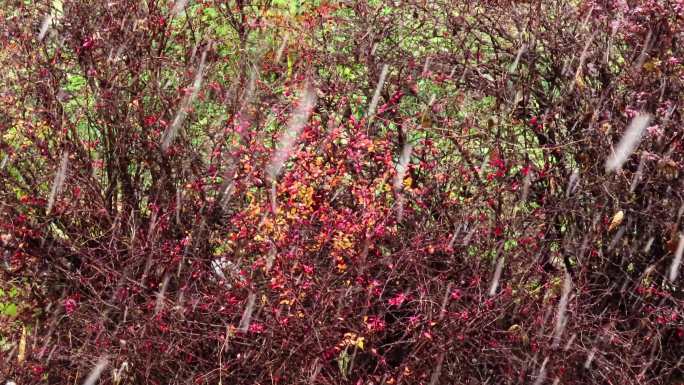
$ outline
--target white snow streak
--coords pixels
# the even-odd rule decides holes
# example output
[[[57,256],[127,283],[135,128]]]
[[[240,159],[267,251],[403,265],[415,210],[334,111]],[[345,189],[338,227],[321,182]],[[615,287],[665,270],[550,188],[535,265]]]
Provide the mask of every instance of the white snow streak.
[[[571,277],[566,273],[563,285],[561,297],[559,304],[558,309],[556,316],[556,321],[553,346],[556,347],[559,345],[561,337],[565,327],[566,323],[566,318],[565,314],[567,307],[569,296],[572,288],[572,284]]]
[[[57,197],[61,192],[65,179],[66,175],[66,171],[68,166],[68,160],[69,154],[66,150],[62,156],[59,169],[55,177],[53,182],[51,192],[48,200],[47,211],[48,215],[51,211],[55,201]]]
[[[371,116],[375,114],[375,111],[379,100],[380,94],[386,78],[389,67],[387,64],[384,64],[381,71],[380,77],[370,104],[368,109],[367,116]]]
[[[534,385],[541,385],[544,381],[546,378],[546,366],[549,360],[549,357],[546,357],[543,362],[536,380],[535,379]]]
[[[396,192],[401,191],[406,171],[407,171],[410,158],[412,151],[412,144],[407,143],[403,146],[399,161],[396,166],[396,172],[393,183],[393,186]]]
[[[38,41],[42,41],[46,34],[52,21],[53,17],[51,14],[47,14],[49,15],[46,15],[42,22],[38,37]]]
[[[278,148],[269,165],[266,171],[271,180],[274,181],[280,173],[284,164],[289,157],[292,148],[305,124],[307,122],[316,102],[316,95],[313,89],[307,83],[304,88],[304,92],[295,111],[288,124],[288,129],[280,141]]]
[[[242,332],[247,332],[251,323],[252,313],[253,313],[256,297],[255,293],[249,293],[247,301],[247,305],[243,313],[239,326],[239,330]]]
[[[619,170],[628,158],[638,146],[640,142],[645,130],[652,118],[651,114],[640,114],[634,118],[627,128],[625,133],[611,156],[607,160],[605,164],[606,172],[611,172]]]
[[[192,85],[192,89],[189,95],[188,95],[182,100],[180,108],[171,124],[164,132],[162,136],[162,150],[166,151],[176,136],[180,127],[184,121],[187,115],[187,111],[191,106],[198,94],[203,80],[207,52],[211,44],[207,44],[202,54],[199,66]]]
[[[499,285],[499,281],[501,276],[504,263],[504,257],[500,257],[496,267],[495,273],[490,287],[489,296],[493,296],[495,295]]]
[[[101,357],[84,382],[83,385],[92,385],[96,384],[101,374],[105,368],[108,364],[108,359],[105,357]]]
[[[185,6],[188,2],[188,0],[177,0],[174,4],[174,6],[171,12],[174,15],[176,15],[182,11],[185,7]]]
[[[670,281],[674,282],[678,275],[679,269],[681,264],[682,256],[684,252],[684,236],[680,233],[679,241],[672,264],[670,268],[669,277]]]

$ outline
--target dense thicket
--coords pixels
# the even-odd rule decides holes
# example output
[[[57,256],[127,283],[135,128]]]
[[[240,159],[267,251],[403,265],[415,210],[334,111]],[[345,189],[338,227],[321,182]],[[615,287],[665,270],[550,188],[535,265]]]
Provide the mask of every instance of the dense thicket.
[[[1,253],[0,377],[20,383],[56,383],[177,384],[673,384],[684,382],[684,335],[682,277],[683,162],[684,4],[680,0],[606,1],[270,1],[58,0],[46,2],[4,0],[0,2],[0,249]]]

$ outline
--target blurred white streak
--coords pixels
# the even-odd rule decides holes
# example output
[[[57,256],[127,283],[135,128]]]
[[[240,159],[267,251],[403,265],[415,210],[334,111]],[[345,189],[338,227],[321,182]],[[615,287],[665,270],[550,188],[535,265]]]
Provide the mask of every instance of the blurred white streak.
[[[611,240],[611,241],[608,245],[607,250],[612,250],[618,243],[627,230],[627,226],[621,226]]]
[[[52,21],[53,17],[51,14],[47,14],[49,15],[46,15],[42,22],[38,37],[38,41],[42,41],[46,34]]]
[[[230,169],[227,171],[225,181],[222,187],[221,199],[220,204],[223,210],[226,210],[231,197],[234,191],[234,179],[236,172],[233,164],[229,165]]]
[[[309,379],[309,384],[315,384],[315,381],[320,372],[321,368],[321,366],[318,361],[319,361],[319,358],[316,358],[315,362],[314,360],[314,368],[311,375]]]
[[[490,287],[489,293],[490,297],[495,295],[499,285],[499,281],[501,276],[504,263],[504,257],[500,257],[498,262],[496,268],[494,276]]]
[[[271,243],[271,248],[267,257],[266,258],[266,272],[268,273],[272,267],[274,262],[277,255],[277,250],[275,246],[275,244]]]
[[[399,161],[396,166],[396,174],[395,174],[393,186],[396,192],[401,191],[406,171],[407,171],[412,151],[412,144],[406,143],[402,149]]]
[[[50,214],[54,204],[56,198],[60,194],[65,180],[67,167],[68,167],[68,160],[69,154],[66,150],[61,157],[60,166],[56,175],[53,182],[51,192],[48,201],[47,210],[47,214]]]
[[[478,173],[479,178],[482,179],[483,175],[484,175],[485,169],[488,164],[489,160],[489,154],[487,154],[484,158],[480,167]]]
[[[157,295],[157,299],[156,301],[154,314],[157,315],[162,308],[163,308],[165,297],[165,295],[170,277],[170,275],[166,274],[163,280],[161,289],[160,290]]]
[[[112,369],[112,375],[114,384],[120,384],[123,378],[123,374],[127,372],[129,367],[128,362],[124,361],[118,369]]]
[[[573,92],[576,82],[577,84],[577,79],[581,78],[582,71],[587,55],[590,46],[597,33],[595,31],[589,38],[586,42],[582,52],[581,52],[579,60],[579,64],[575,73],[575,76],[573,80],[570,85],[570,91]]]
[[[111,48],[106,62],[110,63],[119,61],[121,59],[121,55],[123,51],[123,45],[117,48],[116,52],[115,53],[114,48]],[[169,84],[166,84],[162,87],[165,88]]]
[[[9,155],[7,154],[5,154],[1,163],[0,164],[0,170],[4,169],[5,168],[7,164],[9,159]]]
[[[368,109],[367,116],[369,117],[374,115],[379,100],[380,94],[386,78],[389,67],[387,64],[384,64],[382,68],[380,76],[370,104]]]
[[[529,195],[529,191],[531,186],[531,172],[526,175],[525,176],[523,180],[523,184],[522,201],[526,201]]]
[[[644,247],[643,251],[644,253],[648,253],[649,252],[652,245],[655,239],[654,237],[650,237],[645,246]]]
[[[585,369],[589,369],[597,351],[597,347],[593,347],[586,360],[584,366]]]
[[[609,63],[609,60],[611,55],[613,44],[614,39],[619,27],[621,22],[622,22],[622,15],[623,14],[619,13],[618,16],[615,21],[612,22],[611,34],[608,40],[607,46],[604,59],[605,63]]]
[[[188,62],[190,63],[194,62],[196,55],[197,51],[200,41],[201,40],[197,39],[194,44],[192,48],[190,58]]]
[[[226,282],[226,286],[230,288],[232,285],[229,281],[228,283],[229,278],[233,281],[238,281],[244,283],[240,274],[240,270],[238,265],[229,260],[227,257],[224,256],[219,258],[212,260],[211,265],[213,272],[221,281]]]
[[[371,53],[370,54],[371,56],[374,55],[377,49],[378,45],[377,43],[374,43],[371,49]]]
[[[102,372],[108,364],[108,359],[105,357],[101,357],[84,382],[83,385],[95,385],[99,378]]]
[[[633,119],[627,128],[625,133],[611,156],[607,160],[605,164],[606,172],[612,172],[620,169],[627,159],[633,152],[639,144],[643,135],[645,130],[652,118],[651,114],[640,114]]]
[[[244,131],[251,123],[247,117],[248,113],[246,112],[248,104],[252,103],[255,89],[257,74],[254,66],[250,66],[249,77],[246,89],[241,97],[241,101],[239,111],[239,118],[240,136],[244,137],[246,133]],[[224,181],[221,188],[221,193],[220,204],[223,210],[226,210],[234,191],[235,183],[235,177],[237,173],[237,168],[236,163],[238,163],[238,159],[229,159],[224,176]]]
[[[679,242],[676,250],[674,259],[670,268],[669,277],[670,281],[674,282],[678,275],[679,270],[681,263],[682,255],[684,252],[684,235],[680,234],[679,238]]]
[[[283,53],[287,45],[289,39],[289,35],[286,33],[283,38],[283,40],[277,52],[274,60],[276,64],[280,62]]]
[[[428,102],[428,107],[431,107],[434,103],[436,99],[436,94],[434,93],[432,93]]]
[[[546,378],[546,366],[549,360],[549,357],[546,357],[543,362],[536,380],[535,379],[534,385],[541,385],[544,381]]]
[[[270,194],[271,205],[272,213],[275,215],[277,212],[277,184],[275,180],[273,180],[271,185]]]
[[[578,186],[579,182],[579,170],[574,170],[571,175],[569,179],[568,184],[566,191],[566,198],[569,198],[576,190]]]
[[[316,103],[316,94],[312,88],[307,82],[304,87],[302,96],[299,101],[296,109],[288,124],[287,130],[281,139],[277,149],[266,171],[270,179],[274,181],[280,173],[287,159],[289,158],[291,150],[299,135],[309,118]]]
[[[438,384],[441,373],[445,356],[445,352],[442,352],[439,357],[438,359],[437,366],[433,372],[431,378],[429,385],[433,385]]]
[[[180,213],[181,204],[182,198],[182,189],[178,188],[176,192],[175,214],[176,222],[179,226],[181,224]]]
[[[211,265],[213,272],[219,279],[223,281],[227,280],[225,273],[226,269],[230,269],[232,276],[232,273],[239,270],[234,264],[225,257],[221,257],[211,261]]]
[[[515,59],[513,63],[509,69],[509,73],[513,74],[516,70],[519,63],[519,61],[522,55],[526,50],[528,45],[524,44],[523,44],[518,51]]]
[[[432,59],[428,56],[425,61],[424,66],[422,70],[422,75],[425,76],[426,76],[427,72],[428,72],[431,60]]]
[[[185,7],[185,6],[188,2],[188,0],[177,0],[174,4],[174,6],[171,12],[171,14],[175,16],[176,15],[182,11]]]
[[[405,199],[403,195],[399,193],[397,197],[397,220],[398,222],[402,222],[403,218],[404,208]]]
[[[462,228],[466,227],[463,225],[456,228],[448,244],[448,249],[453,249],[453,246],[457,237],[460,233],[462,229]]]
[[[630,192],[633,193],[642,177],[645,163],[646,157],[645,153],[642,153],[638,167],[638,168],[634,176],[630,186]]]
[[[572,335],[565,345],[564,350],[565,351],[569,350],[569,349],[572,345],[572,344],[576,338],[576,334],[572,334]]]
[[[642,48],[641,52],[637,60],[635,67],[635,69],[641,69],[648,55],[648,50],[650,49],[652,34],[652,29],[649,29],[643,45]]]
[[[403,218],[403,214],[405,198],[401,193],[405,174],[408,168],[408,165],[410,161],[410,157],[412,152],[412,147],[410,143],[406,143],[402,149],[399,161],[396,166],[396,173],[393,182],[393,187],[395,191],[398,209],[397,210],[398,221],[401,222]]]
[[[450,282],[447,286],[443,299],[440,310],[439,318],[440,322],[442,320],[446,314],[446,307],[451,293],[452,283]]]
[[[256,297],[255,293],[251,292],[248,296],[247,303],[246,307],[243,313],[239,326],[239,330],[242,332],[247,332],[251,323],[252,314],[254,309]]]
[[[162,150],[166,151],[176,136],[180,127],[184,121],[187,115],[187,111],[198,94],[201,86],[204,74],[207,52],[211,45],[209,42],[205,47],[202,53],[200,63],[195,76],[190,94],[185,96],[182,101],[179,110],[170,126],[165,130],[162,136]]]
[[[572,282],[571,278],[566,271],[563,285],[561,297],[559,304],[558,309],[556,316],[556,322],[555,327],[553,347],[555,348],[559,346],[562,334],[564,330],[566,323],[566,318],[565,314],[567,307],[569,297],[572,287]]]
[[[477,230],[477,227],[473,227],[466,235],[463,240],[463,244],[464,246],[468,246]]]

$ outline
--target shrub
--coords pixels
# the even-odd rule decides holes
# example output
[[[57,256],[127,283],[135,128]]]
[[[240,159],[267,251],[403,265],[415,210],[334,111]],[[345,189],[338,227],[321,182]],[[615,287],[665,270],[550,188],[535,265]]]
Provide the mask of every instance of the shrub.
[[[681,279],[682,139],[680,106],[684,66],[681,46],[684,9],[679,1],[477,2],[421,1],[296,2],[276,1],[60,1],[49,5],[7,0],[2,3],[2,80],[0,222],[3,255],[3,293],[12,291],[17,314],[3,314],[0,374],[19,383],[183,383],[351,383],[355,384],[520,383],[674,384],[682,380],[683,325]]]

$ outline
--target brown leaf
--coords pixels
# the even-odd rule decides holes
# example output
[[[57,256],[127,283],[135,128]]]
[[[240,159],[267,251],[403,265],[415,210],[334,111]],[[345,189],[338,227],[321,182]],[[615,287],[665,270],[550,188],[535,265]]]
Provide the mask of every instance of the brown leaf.
[[[679,169],[678,164],[674,161],[670,159],[662,159],[658,164],[658,168],[661,174],[669,181],[671,181],[677,178],[679,174]]]
[[[680,239],[680,235],[677,233],[673,233],[670,238],[666,243],[666,247],[667,249],[671,254],[675,254],[676,251],[678,247]]]

